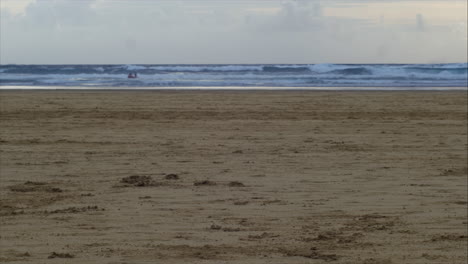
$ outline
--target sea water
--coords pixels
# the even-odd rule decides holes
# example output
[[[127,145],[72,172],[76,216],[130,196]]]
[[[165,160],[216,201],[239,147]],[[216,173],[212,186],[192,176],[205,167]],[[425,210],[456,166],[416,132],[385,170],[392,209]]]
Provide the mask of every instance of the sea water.
[[[88,89],[101,88],[145,88],[152,89],[165,88],[208,89],[212,88],[247,89],[255,88],[282,89],[292,89],[296,88],[307,89],[328,88],[383,89],[446,89],[450,88],[467,89],[468,83],[468,63],[453,63],[451,64],[290,64],[204,65],[75,65],[0,65],[0,89],[21,88],[79,88]],[[138,79],[128,79],[129,72],[138,72]]]

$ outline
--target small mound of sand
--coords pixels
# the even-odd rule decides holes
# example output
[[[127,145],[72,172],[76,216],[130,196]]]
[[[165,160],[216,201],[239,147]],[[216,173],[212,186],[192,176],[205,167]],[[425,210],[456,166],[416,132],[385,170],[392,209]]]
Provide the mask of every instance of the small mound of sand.
[[[87,206],[85,207],[71,207],[63,209],[59,209],[51,211],[45,211],[46,214],[51,214],[68,213],[81,213],[91,211],[104,211],[104,209],[102,209],[97,206]]]
[[[9,187],[10,190],[14,192],[46,192],[55,193],[62,192],[63,190],[59,188],[48,185],[48,183],[44,182],[34,182],[28,181],[23,184],[14,185]]]
[[[214,224],[213,223],[210,227],[210,229],[215,230],[220,230],[223,228],[221,226]]]
[[[237,201],[232,204],[236,205],[246,205],[250,202],[248,201]]]
[[[431,240],[432,242],[441,241],[466,241],[468,237],[468,236],[464,235],[456,234],[445,234],[441,235],[433,236]]]
[[[223,228],[222,231],[225,232],[238,232],[242,230],[239,228],[225,227],[227,228]]]
[[[245,187],[245,186],[242,182],[236,181],[231,181],[228,185],[228,186],[233,187]]]
[[[202,181],[198,181],[194,182],[194,186],[212,186],[216,185],[216,183],[208,180],[204,180]]]
[[[128,185],[137,187],[156,186],[158,185],[152,178],[151,176],[135,175],[131,175],[133,176],[130,176],[122,178],[120,182],[128,186]]]
[[[284,254],[287,256],[298,256],[306,258],[322,260],[326,261],[326,262],[339,260],[338,259],[339,257],[335,254],[325,254],[318,252],[316,248],[314,247],[313,247],[309,249],[301,249],[285,250]]]
[[[227,227],[223,228],[222,226],[214,224],[213,223],[210,227],[211,230],[220,230],[224,232],[238,232],[242,230],[239,228]]]
[[[164,177],[166,180],[178,180],[179,178],[180,177],[176,174],[169,174]]]
[[[256,240],[268,238],[272,238],[279,237],[279,235],[276,235],[271,233],[263,232],[262,234],[258,235],[249,235],[248,238],[250,240]]]

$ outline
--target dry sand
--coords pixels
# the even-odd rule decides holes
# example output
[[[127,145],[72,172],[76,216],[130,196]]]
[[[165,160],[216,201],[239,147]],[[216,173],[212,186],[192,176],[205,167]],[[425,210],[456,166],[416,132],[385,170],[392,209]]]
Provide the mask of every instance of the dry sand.
[[[467,94],[463,92],[247,92],[156,92],[4,91],[0,93],[1,107],[0,145],[1,149],[0,262],[7,263],[326,263],[465,263],[467,255]]]

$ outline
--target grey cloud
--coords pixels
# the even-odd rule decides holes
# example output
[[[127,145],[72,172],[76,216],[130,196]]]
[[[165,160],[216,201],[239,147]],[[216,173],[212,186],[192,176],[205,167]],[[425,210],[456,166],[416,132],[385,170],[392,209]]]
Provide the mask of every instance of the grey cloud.
[[[247,19],[248,23],[251,24],[252,20],[256,21],[258,31],[275,32],[275,31],[296,32],[302,32],[322,28],[322,7],[319,2],[303,1],[288,1],[282,2],[277,13],[271,16],[264,16],[256,19],[249,15]]]
[[[414,15],[399,23],[387,22],[376,13],[376,20],[352,19],[344,15],[337,17],[327,15],[331,9],[347,7],[346,3],[368,3],[377,1],[326,0],[322,1],[309,0],[267,1],[178,1],[134,0],[130,1],[92,0],[39,0],[28,6],[23,16],[14,16],[2,10],[0,49],[0,63],[10,62],[17,63],[311,63],[424,62],[442,57],[453,61],[466,55],[466,33],[451,30],[449,25],[436,25],[424,14],[417,16],[417,9]],[[459,29],[467,29],[465,24]],[[257,11],[263,8],[266,12]]]
[[[26,9],[22,22],[46,27],[75,26],[88,25],[92,23],[96,16],[95,11],[90,7],[96,0],[82,0],[78,1],[60,0],[51,1],[49,0],[37,0],[31,3]]]
[[[418,31],[425,31],[426,29],[426,24],[424,18],[422,14],[417,14],[416,17],[416,27]]]
[[[326,8],[334,8],[334,5],[329,3],[323,4],[319,1],[297,1],[288,1],[282,3],[278,12],[270,17],[263,18],[263,20],[257,21],[257,30],[261,32],[265,32],[269,33],[274,32],[285,32],[294,33],[307,32],[317,34],[321,32],[328,31],[326,34],[332,37],[342,39],[344,35],[352,35],[356,27],[364,27],[370,24],[369,20],[342,17],[324,16],[323,13]],[[248,19],[249,25],[251,21],[252,19],[249,15]]]

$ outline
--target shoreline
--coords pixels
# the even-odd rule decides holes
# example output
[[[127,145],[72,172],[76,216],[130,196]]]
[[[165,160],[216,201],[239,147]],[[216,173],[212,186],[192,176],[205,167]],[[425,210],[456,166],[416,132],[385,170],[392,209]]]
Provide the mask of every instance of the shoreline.
[[[7,91],[209,91],[261,91],[289,91],[312,92],[316,91],[321,92],[333,91],[344,92],[362,92],[397,91],[413,91],[417,92],[422,91],[439,91],[443,92],[462,91],[468,92],[468,86],[430,87],[395,86],[391,86],[347,87],[304,87],[252,87],[238,86],[216,87],[137,87],[139,86],[131,87],[71,87],[39,86],[35,87],[27,86],[0,86],[0,92]]]

